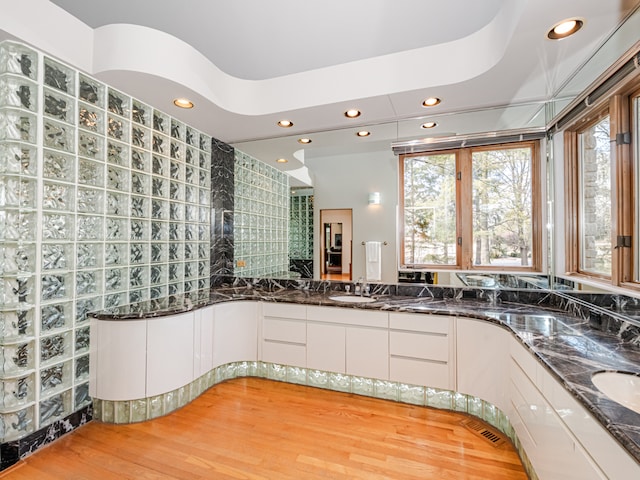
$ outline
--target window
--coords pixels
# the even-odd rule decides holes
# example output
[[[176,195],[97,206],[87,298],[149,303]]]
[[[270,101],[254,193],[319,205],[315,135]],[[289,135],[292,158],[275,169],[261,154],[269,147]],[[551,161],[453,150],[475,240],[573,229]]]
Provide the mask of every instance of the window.
[[[540,270],[541,235],[540,230],[540,178],[537,141],[444,151],[415,155],[400,156],[402,208],[402,265],[423,268],[443,268],[521,270]]]

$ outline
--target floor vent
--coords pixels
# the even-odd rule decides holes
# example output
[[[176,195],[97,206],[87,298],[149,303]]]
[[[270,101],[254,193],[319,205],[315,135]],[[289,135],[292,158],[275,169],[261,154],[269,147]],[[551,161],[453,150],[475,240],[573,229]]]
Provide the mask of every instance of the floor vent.
[[[482,422],[475,419],[470,418],[462,421],[462,425],[474,433],[483,438],[495,446],[499,446],[505,441],[501,433],[492,428],[488,426]]]

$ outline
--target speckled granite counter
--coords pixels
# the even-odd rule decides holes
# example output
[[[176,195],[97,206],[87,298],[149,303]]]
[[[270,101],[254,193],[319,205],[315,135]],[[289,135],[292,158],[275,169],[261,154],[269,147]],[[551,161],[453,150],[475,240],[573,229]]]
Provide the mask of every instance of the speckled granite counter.
[[[592,374],[602,371],[625,371],[640,375],[640,330],[632,316],[612,312],[559,292],[436,288],[420,286],[378,285],[371,293],[376,300],[370,303],[351,304],[331,300],[329,296],[344,292],[345,284],[334,282],[287,282],[263,281],[253,284],[236,281],[231,284],[223,284],[209,291],[198,292],[190,298],[174,297],[119,307],[92,315],[101,320],[122,320],[170,315],[221,302],[252,300],[403,312],[426,313],[470,317],[488,321],[511,331],[582,405],[591,412],[620,444],[640,463],[640,415],[610,400],[597,390],[591,380]]]

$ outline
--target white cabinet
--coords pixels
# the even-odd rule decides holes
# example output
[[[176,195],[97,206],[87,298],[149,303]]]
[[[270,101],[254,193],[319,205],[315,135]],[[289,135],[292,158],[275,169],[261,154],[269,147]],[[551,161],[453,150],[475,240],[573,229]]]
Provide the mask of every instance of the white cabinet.
[[[306,307],[302,305],[296,305],[272,303],[264,303],[262,307],[263,311],[261,349],[260,358],[266,362],[302,367],[306,367],[306,344],[307,340]]]
[[[215,309],[214,305],[194,311],[194,376],[197,378],[209,372],[213,367],[213,340]]]
[[[307,326],[307,368],[340,373],[345,373],[346,369],[346,330],[343,325],[339,325],[316,323],[309,322]]]
[[[194,351],[194,312],[189,312],[183,314],[154,318],[147,321],[147,335],[146,358],[147,362],[146,389],[146,397],[153,396],[168,392],[190,383],[194,377],[193,365]]]
[[[389,338],[387,329],[361,327],[353,327],[351,326],[346,328],[346,373],[353,375],[373,378],[385,380],[389,379],[389,348],[388,346]]]
[[[454,319],[446,316],[430,315],[426,314],[392,313],[389,316],[390,334],[389,332],[390,380],[445,389],[455,389],[456,370],[455,365],[455,328]]]
[[[258,357],[257,345],[258,333],[258,302],[240,301],[215,305],[215,313],[213,339],[213,367],[240,361],[256,361]]]

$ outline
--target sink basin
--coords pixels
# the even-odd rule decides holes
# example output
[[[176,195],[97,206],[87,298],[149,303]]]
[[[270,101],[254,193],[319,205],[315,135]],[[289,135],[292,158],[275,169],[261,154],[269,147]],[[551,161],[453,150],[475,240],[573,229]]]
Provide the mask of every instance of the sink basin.
[[[592,381],[597,388],[610,399],[640,414],[640,378],[637,374],[621,372],[609,372],[596,373],[592,377]]]
[[[349,303],[369,303],[377,301],[372,297],[366,297],[355,295],[337,295],[335,296],[330,296],[329,299],[340,302]]]

